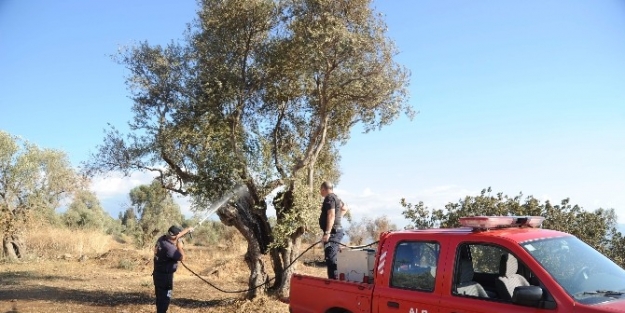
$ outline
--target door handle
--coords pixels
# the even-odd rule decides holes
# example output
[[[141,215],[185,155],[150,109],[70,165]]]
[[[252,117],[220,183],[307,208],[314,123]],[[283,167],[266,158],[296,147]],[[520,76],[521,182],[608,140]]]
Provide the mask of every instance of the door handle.
[[[391,301],[388,301],[387,304],[387,306],[391,308],[395,308],[399,309],[400,306],[399,303]]]

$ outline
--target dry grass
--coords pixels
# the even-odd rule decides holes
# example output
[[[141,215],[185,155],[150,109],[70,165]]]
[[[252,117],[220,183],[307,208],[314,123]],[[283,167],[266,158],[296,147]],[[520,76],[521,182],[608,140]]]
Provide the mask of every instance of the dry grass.
[[[35,231],[31,231],[26,234],[25,239],[28,251],[33,256],[46,259],[62,257],[64,255],[70,255],[75,258],[85,255],[92,257],[103,254],[111,249],[116,243],[112,236],[96,231],[89,231],[83,230],[73,231],[68,229],[58,228],[54,228],[50,226],[41,226]]]
[[[2,264],[0,271],[0,312],[22,313],[27,312],[73,312],[77,313],[98,312],[154,312],[151,252],[146,249],[137,251],[131,243],[119,244],[110,237],[96,233],[68,231],[42,228],[40,234],[30,234],[27,239],[30,247],[36,250],[37,255],[45,257],[32,261]],[[177,313],[212,312],[240,312],[288,313],[288,306],[272,297],[262,296],[250,301],[242,299],[243,294],[227,294],[216,291],[180,266],[174,278],[174,295],[170,311]],[[186,246],[188,266],[209,281],[227,290],[246,289],[249,271],[243,259],[246,246],[240,238],[234,238],[225,246],[200,247]],[[315,275],[323,275],[326,269],[299,264],[296,272]],[[86,254],[90,258],[81,263],[74,258],[68,260],[56,258],[63,253],[77,255]],[[311,260],[319,259],[321,250],[308,254],[304,259]],[[265,257],[267,269],[272,277],[270,259]]]

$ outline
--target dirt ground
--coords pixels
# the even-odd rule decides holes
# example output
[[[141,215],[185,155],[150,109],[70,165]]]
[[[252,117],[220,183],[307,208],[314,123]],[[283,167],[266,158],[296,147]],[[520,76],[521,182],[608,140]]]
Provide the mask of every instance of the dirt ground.
[[[0,313],[53,312],[73,312],[77,313],[96,312],[155,312],[152,278],[152,262],[148,251],[118,248],[101,255],[82,259],[66,255],[53,260],[36,260],[14,263],[0,263]],[[180,265],[174,279],[174,293],[169,312],[177,313],[208,312],[288,312],[288,305],[270,297],[260,297],[252,301],[244,300],[241,294],[225,294],[214,290]],[[246,288],[248,271],[243,259],[243,250],[227,252],[219,249],[213,250],[189,247],[187,265],[211,282],[225,289],[234,290]],[[296,272],[322,276],[325,270],[318,266],[299,264]],[[304,260],[313,261],[320,258],[320,250],[309,254]],[[304,262],[311,265],[315,262]]]

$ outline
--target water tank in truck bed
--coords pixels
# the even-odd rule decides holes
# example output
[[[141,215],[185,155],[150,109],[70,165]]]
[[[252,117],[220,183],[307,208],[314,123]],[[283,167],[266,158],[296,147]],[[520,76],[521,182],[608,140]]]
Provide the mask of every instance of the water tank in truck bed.
[[[373,270],[375,262],[375,250],[371,249],[357,249],[353,250],[342,250],[338,255],[338,274],[337,276],[340,280],[363,283],[373,283]]]

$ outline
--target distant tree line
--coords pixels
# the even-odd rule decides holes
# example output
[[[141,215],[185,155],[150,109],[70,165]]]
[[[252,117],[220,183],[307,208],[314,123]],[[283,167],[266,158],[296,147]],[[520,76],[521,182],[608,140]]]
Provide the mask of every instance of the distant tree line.
[[[481,190],[480,196],[467,196],[457,202],[450,202],[443,208],[429,208],[422,201],[415,204],[409,203],[403,198],[400,203],[404,209],[402,215],[412,223],[406,227],[419,229],[460,227],[459,218],[469,216],[539,216],[546,217],[542,227],[569,233],[574,235],[614,261],[622,267],[625,267],[625,238],[618,230],[617,218],[614,209],[599,208],[589,212],[578,205],[573,205],[568,197],[555,205],[548,201],[543,202],[532,196],[525,196],[521,193],[512,197],[499,193],[493,194],[491,187]]]
[[[62,151],[40,148],[18,137],[0,131],[0,235],[2,246],[0,258],[16,259],[27,255],[27,245],[22,238],[25,231],[31,231],[35,221],[42,221],[54,226],[80,230],[96,230],[116,236],[122,241],[126,236],[139,247],[147,247],[172,224],[184,226],[197,225],[198,218],[185,219],[171,195],[158,181],[136,187],[129,192],[129,204],[115,220],[102,207],[96,195],[87,189],[88,183],[71,166],[66,155]],[[483,215],[545,216],[543,227],[573,234],[613,260],[621,266],[625,266],[625,238],[617,228],[617,217],[614,210],[601,208],[589,211],[571,203],[568,198],[555,205],[548,201],[543,202],[533,197],[520,194],[512,197],[499,193],[493,194],[491,188],[486,188],[478,196],[467,196],[457,202],[450,202],[443,208],[429,208],[422,202],[413,205],[402,198],[403,216],[412,223],[407,227],[421,229],[459,227],[459,217]],[[382,232],[397,229],[388,217],[383,216],[373,219],[366,217],[351,224],[347,232],[353,244],[360,244],[376,240]],[[208,221],[196,230],[195,244],[204,245],[219,244],[225,240],[230,241],[236,236],[233,229],[215,221]],[[64,200],[69,200],[67,210],[59,215],[56,211]],[[272,227],[278,227],[275,217],[267,220]]]
[[[360,245],[377,241],[382,233],[398,229],[397,225],[392,222],[386,215],[375,218],[364,217],[358,221],[352,221],[349,228],[347,228],[346,232],[352,245]]]
[[[96,195],[88,189],[88,181],[80,176],[71,165],[65,153],[58,150],[40,148],[16,136],[0,131],[0,242],[3,246],[0,250],[0,259],[18,259],[28,255],[28,244],[24,239],[24,233],[36,230],[37,226],[45,224],[55,227],[64,227],[75,230],[86,230],[97,231],[115,236],[118,240],[131,242],[140,248],[148,246],[160,235],[164,234],[171,225],[197,225],[197,218],[186,219],[168,191],[157,182],[132,188],[128,196],[129,204],[115,219],[104,209]],[[197,236],[187,239],[195,244],[202,245],[219,244],[224,237],[231,241],[235,233],[220,223],[209,220],[196,230]],[[58,208],[64,207],[63,203],[67,203],[65,212],[57,213]]]

